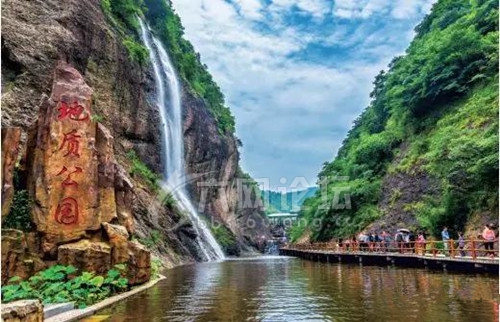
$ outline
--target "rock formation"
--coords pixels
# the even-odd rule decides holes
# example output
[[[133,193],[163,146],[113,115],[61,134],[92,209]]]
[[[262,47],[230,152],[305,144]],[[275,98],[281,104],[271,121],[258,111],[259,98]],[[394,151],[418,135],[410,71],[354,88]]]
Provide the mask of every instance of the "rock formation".
[[[36,227],[32,244],[38,245],[38,240],[42,246],[30,252],[26,238],[22,232],[14,230],[6,231],[2,237],[2,261],[7,264],[2,267],[2,282],[13,276],[27,277],[45,266],[40,259],[54,260],[63,265],[72,265],[83,271],[91,271],[103,275],[115,264],[128,264],[132,284],[144,283],[150,276],[150,252],[128,241],[135,228],[130,219],[133,185],[115,161],[112,135],[104,126],[93,121],[91,105],[93,91],[85,82],[81,74],[62,60],[55,68],[54,79],[51,96],[43,98],[39,113],[27,151],[28,190],[32,202],[32,220]]]
[[[91,167],[70,175],[78,183],[84,171],[96,180],[84,189],[97,188],[91,193],[85,192],[86,208],[78,213],[81,220],[83,212],[96,216],[78,223],[78,229],[57,231],[49,226],[56,223],[53,213],[37,204],[37,213],[45,233],[30,237],[43,253],[44,260],[57,261],[57,246],[77,243],[81,240],[100,242],[107,239],[109,233],[100,223],[124,226],[130,238],[142,241],[151,239],[153,232],[159,236],[151,248],[169,267],[201,259],[195,233],[190,222],[181,224],[183,216],[174,206],[164,204],[138,174],[132,173],[133,165],[127,153],[132,150],[147,167],[157,173],[161,173],[161,144],[160,119],[155,100],[153,71],[150,64],[141,65],[130,58],[127,49],[123,44],[123,34],[103,12],[100,0],[51,0],[39,1],[5,0],[2,5],[2,127],[18,127],[22,128],[21,143],[24,152],[29,136],[32,150],[36,147],[36,133],[35,124],[41,107],[52,110],[52,119],[56,118],[60,108],[47,98],[40,105],[40,99],[51,91],[54,81],[54,69],[60,60],[65,61],[81,74],[87,85],[93,90],[91,118],[87,125],[99,123],[93,127],[95,141],[84,143],[95,148],[85,158],[92,156],[92,161],[85,166]],[[238,167],[238,154],[236,140],[231,134],[222,135],[217,131],[215,118],[209,113],[206,102],[195,97],[183,83],[183,104],[185,123],[187,173],[201,173],[213,171],[209,179],[234,181]],[[248,209],[241,210],[235,205],[236,189],[232,185],[229,191],[230,208],[223,207],[225,198],[217,189],[208,194],[205,215],[223,221],[236,236],[243,248],[255,241],[255,237],[268,233],[265,227],[246,228],[240,224],[250,217],[261,223],[260,212]],[[77,163],[68,163],[66,172],[56,176],[62,169],[50,174],[48,169],[39,169],[45,184],[59,185],[59,194],[65,191],[60,186]],[[110,242],[112,261],[128,257],[123,247],[115,251],[114,245]],[[201,192],[195,182],[189,191],[196,205],[200,199]],[[38,199],[46,201],[49,192],[37,191]],[[59,135],[67,133],[66,128],[61,124]],[[64,126],[82,121],[66,120]],[[47,156],[49,152],[40,151],[38,157]],[[147,268],[147,264],[140,264],[139,268]],[[55,198],[56,193],[51,191],[49,195]],[[36,180],[30,175],[31,185]],[[92,227],[88,231],[82,227]]]
[[[2,219],[7,215],[14,195],[13,179],[14,173],[14,169],[19,153],[19,146],[21,135],[21,128],[17,127],[13,128],[2,128],[1,134],[2,138],[2,163],[1,167],[2,183],[2,195],[1,199],[2,205]]]

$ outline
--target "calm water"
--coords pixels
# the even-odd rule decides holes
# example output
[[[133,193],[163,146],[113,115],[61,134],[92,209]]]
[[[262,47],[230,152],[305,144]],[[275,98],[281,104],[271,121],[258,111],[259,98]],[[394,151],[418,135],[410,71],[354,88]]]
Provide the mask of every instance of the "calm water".
[[[420,269],[407,269],[388,267],[362,267],[357,265],[317,263],[294,258],[272,257],[255,260],[240,260],[199,264],[177,268],[166,272],[167,279],[148,290],[99,313],[98,320],[108,316],[105,321],[382,321],[498,321],[498,306],[497,301],[498,277],[476,276],[427,271]]]

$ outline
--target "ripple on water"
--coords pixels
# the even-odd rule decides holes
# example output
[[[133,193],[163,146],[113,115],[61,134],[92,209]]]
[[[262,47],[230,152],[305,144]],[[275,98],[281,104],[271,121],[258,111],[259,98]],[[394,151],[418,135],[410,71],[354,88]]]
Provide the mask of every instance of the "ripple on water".
[[[98,313],[109,316],[108,321],[267,321],[275,322],[286,321],[376,321],[380,320],[399,321],[459,321],[476,320],[491,321],[493,316],[498,321],[498,306],[495,301],[498,278],[493,277],[438,273],[415,269],[403,269],[387,267],[362,267],[358,265],[334,264],[324,264],[289,258],[280,257],[229,261],[180,267],[166,272],[167,278],[148,291],[130,298],[114,307]]]

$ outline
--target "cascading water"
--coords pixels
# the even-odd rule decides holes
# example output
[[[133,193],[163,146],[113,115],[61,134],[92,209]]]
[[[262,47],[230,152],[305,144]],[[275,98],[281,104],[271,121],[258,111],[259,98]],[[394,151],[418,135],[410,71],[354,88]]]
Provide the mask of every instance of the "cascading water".
[[[143,42],[149,51],[154,70],[157,93],[157,102],[162,121],[164,175],[165,181],[164,185],[165,189],[172,193],[177,200],[180,208],[188,214],[198,235],[197,241],[207,260],[216,260],[225,258],[222,250],[206,225],[201,219],[191,202],[187,194],[185,187],[184,148],[182,124],[182,111],[179,82],[172,64],[166,51],[160,41],[152,34],[150,30],[140,18],[140,22]]]

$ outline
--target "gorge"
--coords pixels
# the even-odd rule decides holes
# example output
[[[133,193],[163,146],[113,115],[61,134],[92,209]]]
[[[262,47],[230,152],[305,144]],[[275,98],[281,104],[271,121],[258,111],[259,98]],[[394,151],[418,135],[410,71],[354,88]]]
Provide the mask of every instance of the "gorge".
[[[368,105],[354,123],[336,153],[318,172],[318,187],[280,192],[265,190],[242,167],[241,152],[259,154],[258,150],[243,150],[234,118],[224,94],[235,98],[219,87],[204,61],[184,34],[184,28],[171,0],[6,0],[2,2],[2,302],[37,298],[45,304],[76,302],[76,312],[116,295],[159,281],[148,290],[95,313],[97,320],[128,321],[168,319],[174,321],[254,320],[271,321],[343,320],[353,321],[389,318],[400,320],[488,319],[499,314],[495,295],[498,278],[486,275],[485,264],[498,266],[498,230],[494,232],[493,258],[489,259],[481,232],[485,224],[498,224],[498,9],[494,1],[438,0],[416,28],[414,38],[404,54],[395,58],[375,78]],[[277,1],[256,1],[270,10],[257,16],[275,23],[297,42],[287,47],[282,42],[263,42],[270,56],[249,54],[257,63],[272,59],[271,54],[288,47],[306,52],[304,57],[286,54],[287,62],[275,67],[308,65],[301,60],[320,60],[313,54],[339,35],[329,17],[312,15],[299,4],[290,4],[287,12],[272,10]],[[438,273],[422,269],[397,267],[374,240],[369,248],[388,265],[370,265],[356,254],[356,235],[361,232],[394,232],[402,227],[425,235],[422,257],[431,256],[444,268]],[[304,70],[288,67],[295,73],[287,85],[273,89],[290,108],[273,115],[273,106],[264,105],[246,92],[241,96],[256,106],[231,104],[231,109],[243,109],[252,121],[261,123],[290,115],[301,120],[292,127],[309,126],[311,114],[323,115],[316,103],[340,104],[318,96],[318,83],[300,90],[301,100],[292,94],[294,86],[305,80]],[[462,231],[473,242],[463,250],[483,276],[447,272],[443,259],[454,261],[455,241]],[[300,21],[312,25],[323,18],[333,35],[316,47],[306,43],[317,35],[295,37],[293,26]],[[312,135],[307,144],[287,137],[278,142],[263,142],[276,150],[265,156],[280,164],[281,145],[312,151],[337,146],[316,142]],[[267,244],[283,248],[290,241],[309,251],[311,261],[285,256],[262,256]],[[218,3],[223,17],[231,5],[232,18],[247,15],[246,1],[202,2],[202,8]],[[351,263],[329,260],[346,239],[353,240]],[[262,89],[250,75],[261,70],[258,63],[243,66],[249,73],[248,80],[236,77],[224,81]],[[366,11],[335,17],[335,0],[328,12],[339,22],[351,19],[365,28]],[[273,29],[252,15],[250,25],[264,34]],[[442,226],[450,227],[451,251],[443,250]],[[315,78],[325,77],[331,66],[319,70],[305,69]],[[230,49],[232,45],[224,33],[215,45]],[[216,59],[221,62],[242,58],[227,52]],[[403,259],[403,246],[397,240],[393,256]],[[294,108],[292,100],[305,101],[306,113]],[[277,13],[292,21],[282,25],[274,20]],[[288,225],[281,225],[280,216],[294,214]],[[355,46],[336,50],[356,56]],[[251,48],[247,33],[240,33],[245,46]],[[315,245],[328,252],[321,261]],[[351,121],[351,110],[338,118]],[[264,121],[256,110],[269,111]],[[330,133],[342,132],[332,124]],[[389,6],[378,14],[389,14]],[[209,10],[199,24],[206,23]],[[285,161],[304,163],[300,158]],[[321,59],[335,62],[334,56]]]

